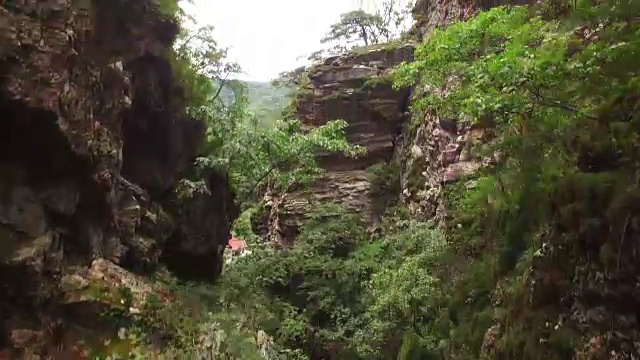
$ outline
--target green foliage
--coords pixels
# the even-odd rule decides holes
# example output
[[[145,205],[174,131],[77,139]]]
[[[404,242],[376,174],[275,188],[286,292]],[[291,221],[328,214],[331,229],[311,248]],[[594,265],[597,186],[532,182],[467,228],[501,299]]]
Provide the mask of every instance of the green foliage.
[[[263,92],[273,93],[277,97],[275,87],[268,87],[256,94],[257,84],[226,79],[240,72],[238,65],[226,60],[227,50],[219,47],[212,34],[212,26],[182,31],[176,43],[172,58],[175,75],[184,87],[189,115],[204,122],[206,126],[205,140],[196,163],[196,172],[183,182],[188,188],[203,184],[202,180],[213,169],[229,173],[232,186],[242,201],[248,200],[254,196],[257,188],[264,183],[273,183],[276,190],[285,191],[289,186],[309,184],[320,171],[316,164],[315,155],[318,150],[343,152],[353,156],[363,153],[363,149],[349,145],[344,135],[345,121],[335,121],[305,133],[301,133],[301,124],[298,120],[279,121],[274,117],[279,108],[265,109],[252,107],[261,105],[251,101],[251,97],[267,97]],[[279,103],[283,104],[284,96],[280,96]],[[185,22],[189,19],[184,15],[181,20]],[[285,87],[277,91],[288,91]]]
[[[164,289],[162,294],[148,294],[139,313],[130,314],[128,310],[130,305],[119,298],[127,299],[121,295],[108,302],[114,306],[114,310],[123,310],[104,314],[111,321],[119,321],[126,318],[126,327],[120,329],[118,337],[93,350],[91,358],[100,359],[114,358],[159,359],[193,358],[216,359],[264,359],[264,354],[274,359],[279,359],[276,355],[278,351],[269,337],[248,326],[241,312],[225,309],[213,292],[211,286],[179,283],[171,277],[161,273],[156,282]],[[100,299],[105,302],[105,294],[113,293],[112,297],[122,293],[126,294],[126,288],[119,292],[105,290],[101,292]],[[158,347],[151,346],[155,342]]]
[[[423,338],[422,329],[415,327],[427,318],[432,318],[438,314],[437,300],[442,298],[442,289],[439,278],[440,268],[447,246],[441,233],[433,228],[431,224],[411,221],[407,222],[400,221],[386,228],[385,236],[383,240],[384,248],[384,253],[381,257],[379,270],[372,275],[369,285],[372,300],[368,307],[369,315],[372,319],[371,328],[372,336],[378,339],[377,346],[381,348],[385,346],[384,340],[393,334],[418,331]]]
[[[395,253],[390,256],[387,264],[390,268],[383,269],[374,275],[371,282],[372,295],[376,300],[372,307],[372,312],[376,314],[379,319],[390,321],[399,321],[403,319],[411,321],[410,317],[418,313],[426,313],[428,305],[436,295],[438,281],[434,273],[424,272],[429,269],[434,270],[438,260],[442,257],[445,246],[444,238],[436,231],[431,229],[428,224],[418,224],[411,227],[409,232],[402,231],[385,239]]]
[[[290,71],[281,72],[276,79],[272,80],[272,85],[278,87],[284,86],[288,86],[297,87],[299,91],[307,84],[309,80],[307,76],[306,76],[309,69],[309,66],[302,66]]]
[[[190,109],[198,109],[202,107],[215,107],[219,110],[224,107],[219,98],[222,88],[228,84],[227,77],[239,73],[240,69],[237,64],[226,60],[227,49],[220,47],[213,36],[213,26],[200,27],[193,30],[188,30],[186,25],[191,19],[184,14],[180,18],[183,27],[174,45],[174,50],[170,55],[175,76],[181,84],[185,93],[187,104]]]
[[[301,133],[301,124],[298,120],[278,121],[270,128],[259,127],[255,122],[242,122],[223,132],[210,127],[208,133],[208,145],[218,144],[215,151],[208,152],[212,155],[198,159],[199,163],[204,166],[217,166],[224,165],[228,170],[232,184],[242,200],[248,200],[260,185],[268,181],[276,191],[285,191],[293,185],[309,185],[321,171],[316,162],[316,154],[319,150],[342,152],[353,157],[363,153],[364,149],[349,144],[344,135],[344,130],[347,125],[343,120],[335,120],[305,133]]]
[[[285,107],[291,102],[294,91],[293,87],[288,84],[279,84],[275,85],[268,82],[244,81],[242,83],[246,90],[247,104],[248,111],[257,119],[260,126],[265,127],[273,126],[274,122],[281,118],[281,114]],[[227,106],[232,104],[235,96],[233,92],[227,88],[223,88],[220,95],[222,100]]]
[[[332,204],[320,204],[309,210],[296,241],[291,248],[278,250],[262,245],[255,246],[253,255],[238,259],[224,274],[217,292],[223,295],[225,303],[238,304],[255,320],[256,326],[269,332],[281,348],[297,349],[310,358],[331,356],[354,359],[371,359],[395,357],[403,341],[395,335],[415,331],[414,327],[427,317],[438,314],[438,300],[443,297],[441,282],[441,262],[447,246],[440,232],[427,223],[399,220],[397,215],[386,217],[383,235],[369,242],[365,225],[357,216],[347,213],[342,207]],[[409,353],[432,353],[418,348],[409,350],[404,347]],[[439,345],[421,338],[419,344],[429,343],[434,349]]]
[[[534,251],[540,238],[572,249],[585,225],[575,225],[570,232],[564,223],[552,231],[559,219],[577,219],[561,215],[592,207],[573,204],[570,211],[559,204],[568,188],[583,188],[588,181],[598,194],[613,188],[607,178],[621,181],[633,175],[638,152],[637,121],[638,69],[633,60],[640,51],[640,26],[627,17],[639,9],[635,2],[578,2],[570,6],[543,7],[545,18],[538,16],[530,7],[496,8],[479,14],[476,18],[435,31],[416,51],[416,62],[401,65],[395,72],[396,86],[408,86],[418,81],[423,92],[415,97],[412,107],[413,113],[460,121],[468,117],[479,125],[494,124],[499,135],[491,150],[506,155],[499,163],[480,177],[469,190],[461,183],[445,190],[450,210],[449,231],[452,247],[446,267],[452,274],[442,306],[447,306],[448,312],[427,323],[427,335],[446,342],[449,356],[474,359],[479,357],[484,334],[489,327],[497,322],[508,328],[495,349],[508,358],[569,358],[575,355],[575,335],[568,329],[548,336],[544,323],[549,315],[542,310],[527,308],[523,299],[525,271],[531,266]],[[598,195],[600,213],[615,200]],[[601,223],[602,214],[582,217],[588,223]],[[605,172],[603,176],[576,176],[585,172]],[[563,253],[564,267],[574,252]],[[616,234],[623,225],[618,222],[611,227]],[[565,232],[562,236],[548,235],[555,231]],[[567,278],[571,280],[573,270],[567,269]],[[546,345],[540,345],[540,338],[548,338]],[[563,179],[572,179],[570,187],[566,186]],[[593,195],[583,194],[584,199],[594,199]],[[629,189],[628,185],[619,185],[619,189]],[[499,303],[490,298],[499,295]]]
[[[374,206],[374,212],[378,214],[382,214],[388,206],[392,205],[394,201],[398,199],[401,190],[400,187],[400,171],[396,164],[379,163],[367,168],[370,185],[369,192],[369,196]]]
[[[256,310],[256,323],[275,337],[276,343],[285,348],[299,349],[309,357],[313,358],[331,351],[342,353],[347,351],[343,340],[349,338],[359,327],[358,315],[364,311],[361,300],[364,289],[362,280],[376,264],[375,259],[362,253],[359,249],[364,246],[365,227],[363,223],[356,217],[347,213],[340,207],[327,204],[315,208],[309,214],[302,227],[300,236],[291,249],[285,250],[257,247],[251,256],[239,259],[226,273],[219,286],[228,301]],[[339,347],[332,350],[332,344]]]
[[[180,2],[185,0],[157,0],[158,7],[163,14],[170,16],[180,16],[184,15],[184,14],[180,6]],[[188,3],[192,3],[193,0],[186,0]]]

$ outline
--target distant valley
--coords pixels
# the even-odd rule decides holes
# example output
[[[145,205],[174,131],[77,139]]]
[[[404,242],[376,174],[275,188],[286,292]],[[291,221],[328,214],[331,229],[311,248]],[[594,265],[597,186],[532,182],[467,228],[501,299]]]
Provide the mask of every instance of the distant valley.
[[[289,87],[279,86],[275,86],[269,82],[241,81],[246,87],[246,93],[249,100],[249,104],[248,109],[256,115],[262,124],[270,124],[279,119],[284,108],[290,103],[294,88]],[[225,104],[229,104],[233,101],[234,95],[230,89],[224,88],[221,93],[222,100]]]

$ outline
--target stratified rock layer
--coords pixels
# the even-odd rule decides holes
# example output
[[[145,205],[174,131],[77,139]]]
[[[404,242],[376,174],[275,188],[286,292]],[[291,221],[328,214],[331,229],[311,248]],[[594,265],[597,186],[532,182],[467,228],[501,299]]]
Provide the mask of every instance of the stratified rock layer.
[[[394,140],[401,130],[410,89],[393,90],[389,69],[405,61],[413,61],[413,48],[410,44],[397,47],[382,48],[362,53],[355,53],[330,58],[312,68],[308,74],[309,84],[296,99],[297,114],[306,129],[321,126],[331,120],[341,119],[349,123],[346,132],[347,138],[351,143],[366,148],[366,155],[356,158],[349,158],[337,153],[319,153],[319,163],[326,173],[313,185],[309,194],[296,193],[273,195],[279,199],[268,198],[267,210],[257,222],[258,233],[266,234],[269,226],[278,230],[281,240],[289,241],[294,238],[307,205],[327,201],[343,204],[349,210],[360,213],[366,219],[371,219],[371,200],[369,194],[370,181],[367,170],[369,166],[390,160],[393,154]],[[278,208],[277,216],[273,210],[274,206]]]

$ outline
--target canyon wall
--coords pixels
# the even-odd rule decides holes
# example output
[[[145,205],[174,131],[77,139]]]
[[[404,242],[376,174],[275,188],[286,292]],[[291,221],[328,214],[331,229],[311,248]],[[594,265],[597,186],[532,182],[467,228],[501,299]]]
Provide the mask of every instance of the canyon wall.
[[[78,315],[77,308],[86,302],[73,295],[98,278],[104,280],[106,271],[121,276],[109,285],[114,287],[135,273],[152,273],[162,262],[178,275],[192,279],[215,279],[219,273],[230,224],[236,214],[225,174],[213,173],[208,177],[208,193],[179,198],[174,191],[178,182],[189,170],[204,132],[203,123],[186,116],[183,92],[172,72],[167,54],[179,28],[174,18],[161,13],[154,1],[94,0],[81,3],[65,0],[43,2],[28,0],[0,3],[0,249],[0,347],[18,351],[39,341],[43,352],[60,348],[60,344],[44,344],[57,337],[43,335],[56,324],[91,323],[86,314]],[[76,279],[77,286],[68,287],[69,279]]]

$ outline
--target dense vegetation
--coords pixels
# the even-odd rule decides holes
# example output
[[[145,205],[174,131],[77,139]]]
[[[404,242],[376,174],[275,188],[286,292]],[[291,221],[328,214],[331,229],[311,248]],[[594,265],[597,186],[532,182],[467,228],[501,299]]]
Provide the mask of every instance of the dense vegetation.
[[[608,354],[594,352],[610,348],[623,355],[634,353],[632,340],[621,338],[608,328],[583,330],[569,319],[556,326],[566,300],[579,301],[588,289],[585,278],[600,275],[603,287],[628,282],[623,271],[635,272],[634,241],[624,241],[638,230],[638,135],[640,131],[640,23],[640,3],[607,0],[508,8],[499,7],[434,32],[417,49],[414,62],[401,65],[394,73],[397,86],[420,84],[411,104],[413,128],[419,127],[426,114],[458,121],[491,122],[498,136],[482,150],[496,161],[473,178],[473,187],[462,181],[445,188],[448,216],[443,224],[412,219],[406,210],[385,199],[381,206],[380,232],[371,233],[360,219],[329,203],[311,209],[292,249],[275,249],[263,244],[253,244],[253,255],[239,259],[214,287],[177,285],[184,300],[158,312],[158,318],[142,326],[141,342],[149,328],[161,326],[176,334],[171,343],[183,356],[196,349],[192,339],[204,329],[212,338],[203,340],[219,358],[346,359],[533,359],[605,359]],[[299,121],[288,118],[263,128],[248,109],[243,86],[218,82],[234,91],[233,103],[213,101],[219,95],[212,79],[224,79],[224,71],[235,71],[218,51],[220,66],[210,73],[193,68],[194,57],[206,56],[199,47],[187,56],[177,53],[178,66],[183,66],[185,83],[192,98],[192,111],[209,126],[208,141],[199,161],[203,168],[222,167],[231,174],[233,185],[249,212],[254,208],[256,187],[267,181],[283,191],[293,185],[308,185],[319,171],[312,154],[319,149],[359,153],[344,140],[344,122],[334,122],[302,135]],[[382,168],[372,172],[378,196],[400,191],[398,172]],[[531,279],[543,279],[546,273],[560,274],[551,285],[558,294],[541,304],[529,300],[537,291]],[[236,223],[235,231],[250,240],[255,239],[244,215]],[[605,339],[599,350],[583,348],[594,335]],[[493,342],[487,342],[486,333],[498,325]],[[198,308],[206,315],[184,311]],[[591,306],[607,305],[601,298]]]

